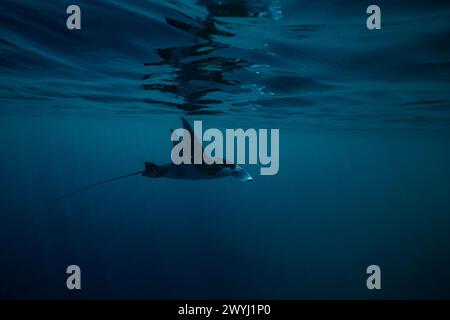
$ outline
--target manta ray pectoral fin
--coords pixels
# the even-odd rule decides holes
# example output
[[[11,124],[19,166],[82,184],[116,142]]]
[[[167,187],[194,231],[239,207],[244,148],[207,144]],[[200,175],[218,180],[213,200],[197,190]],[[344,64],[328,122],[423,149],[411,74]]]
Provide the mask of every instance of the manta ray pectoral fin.
[[[183,126],[184,129],[186,130],[190,133],[191,137],[194,136],[194,131],[188,121],[183,117],[181,117],[182,122]]]
[[[204,151],[204,149],[202,145],[201,142],[195,134],[194,130],[193,129],[187,120],[183,117],[181,117],[183,128],[187,131],[188,131],[191,137],[191,152],[192,158],[194,155],[194,145],[196,144],[200,146],[202,146],[201,149],[202,155]]]

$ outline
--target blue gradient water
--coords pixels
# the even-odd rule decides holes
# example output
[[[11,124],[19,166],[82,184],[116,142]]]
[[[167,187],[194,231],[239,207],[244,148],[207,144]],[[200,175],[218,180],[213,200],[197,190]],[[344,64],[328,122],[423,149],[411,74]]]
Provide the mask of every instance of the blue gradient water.
[[[449,27],[450,7],[446,1],[377,1],[382,10],[382,31],[370,31],[365,28],[367,3],[351,1],[221,1],[120,1],[75,1],[82,9],[82,30],[69,32],[65,26],[67,1],[1,1],[0,22],[0,298],[450,298],[450,172]],[[136,176],[76,195],[49,207],[46,202],[73,189],[111,177],[142,169],[144,161],[168,163],[171,149],[169,129],[181,126],[179,116],[203,121],[205,127],[230,128],[280,128],[280,172],[274,176],[259,176],[259,166],[246,166],[255,179],[250,185],[231,178],[211,181],[154,180]],[[70,292],[65,288],[65,267],[77,263],[82,269],[82,292]],[[366,290],[366,266],[378,263],[382,270],[382,292]]]

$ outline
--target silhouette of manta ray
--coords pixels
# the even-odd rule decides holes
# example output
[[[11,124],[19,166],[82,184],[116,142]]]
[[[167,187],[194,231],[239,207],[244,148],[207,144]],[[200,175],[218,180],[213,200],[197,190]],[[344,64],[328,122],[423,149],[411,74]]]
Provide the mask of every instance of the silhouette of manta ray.
[[[103,180],[94,184],[80,188],[59,197],[47,203],[50,205],[58,201],[78,193],[112,181],[118,180],[137,175],[141,175],[150,178],[164,178],[191,180],[214,179],[230,176],[235,177],[244,182],[249,182],[253,180],[250,174],[244,169],[238,165],[229,163],[226,159],[222,164],[208,164],[203,162],[200,164],[184,164],[176,165],[172,163],[158,165],[151,162],[145,162],[143,170]],[[192,128],[187,120],[181,117],[184,129],[188,131],[193,139],[197,139]]]

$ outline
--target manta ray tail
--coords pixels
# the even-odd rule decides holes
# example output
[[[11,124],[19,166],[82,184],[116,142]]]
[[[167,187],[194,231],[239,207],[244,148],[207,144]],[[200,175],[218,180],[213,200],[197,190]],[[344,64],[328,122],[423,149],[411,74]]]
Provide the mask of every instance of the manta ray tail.
[[[56,202],[63,199],[80,192],[93,188],[102,184],[110,182],[128,177],[144,173],[146,171],[140,171],[132,173],[129,174],[116,177],[104,180],[88,186],[83,187],[64,195],[57,198],[49,202],[48,201],[48,205],[51,205]]]

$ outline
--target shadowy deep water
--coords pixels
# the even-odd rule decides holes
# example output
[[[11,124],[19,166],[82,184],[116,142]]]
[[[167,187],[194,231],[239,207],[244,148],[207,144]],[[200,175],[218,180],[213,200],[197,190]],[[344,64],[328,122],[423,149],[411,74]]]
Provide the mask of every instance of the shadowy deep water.
[[[251,298],[255,299],[418,298],[450,298],[450,23],[449,1],[376,1],[382,11],[382,30],[370,31],[366,27],[366,7],[372,3],[363,1],[231,0],[16,1],[2,0],[0,22],[0,298]],[[274,176],[259,176],[259,165],[244,165],[255,179],[249,184],[230,178],[206,181],[182,181],[135,176],[93,189],[48,206],[47,202],[69,191],[104,179],[142,169],[144,161],[170,162],[170,128],[181,127],[180,115],[192,120],[203,120],[204,127],[227,128],[280,128],[280,172]],[[75,292],[66,290],[66,266],[77,263],[82,269],[82,291]],[[81,6],[82,30],[70,31],[66,29],[66,7],[72,3]],[[382,269],[382,291],[366,290],[366,268],[373,263]]]

